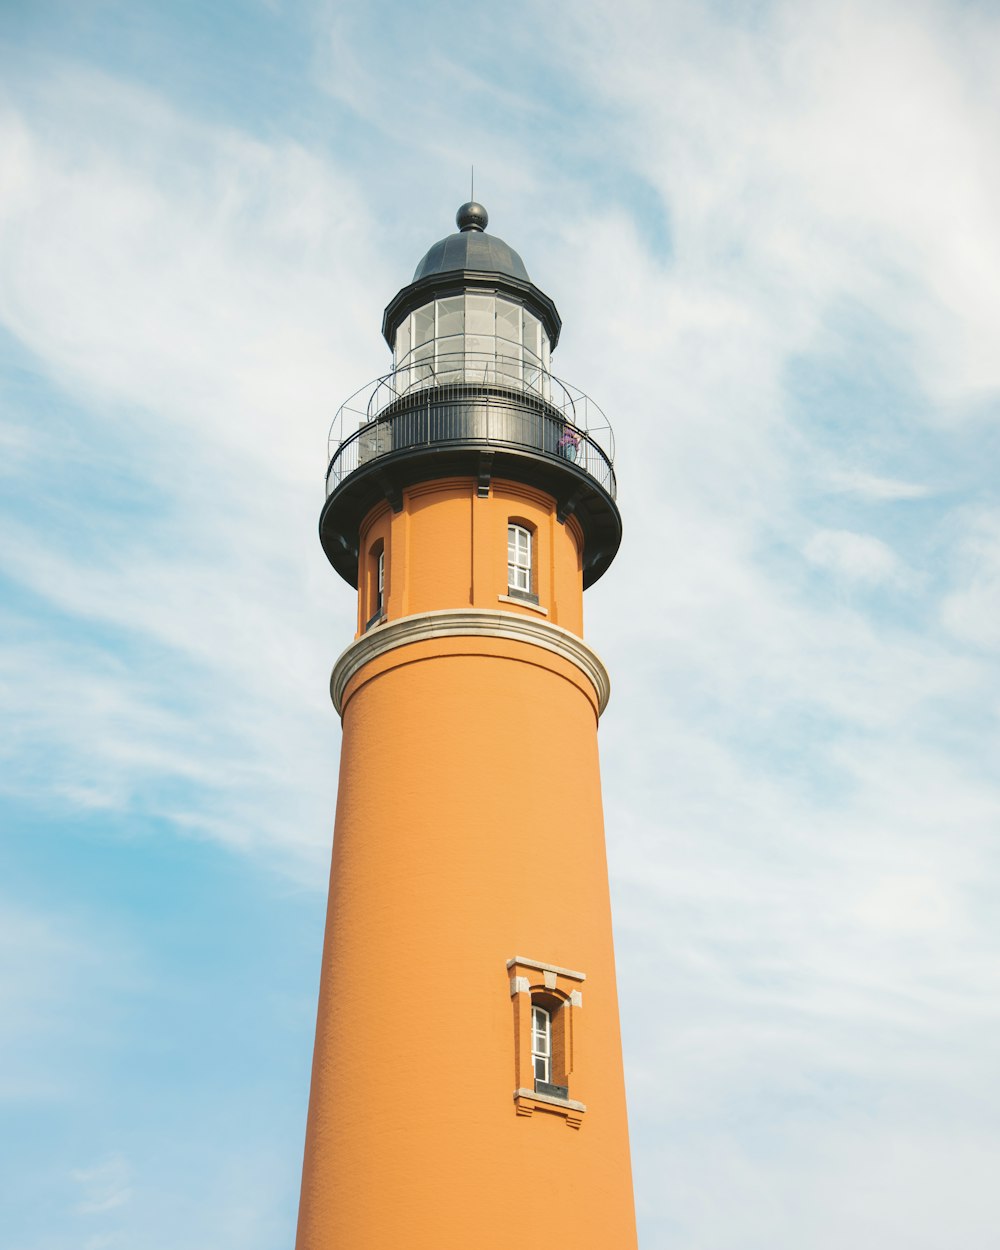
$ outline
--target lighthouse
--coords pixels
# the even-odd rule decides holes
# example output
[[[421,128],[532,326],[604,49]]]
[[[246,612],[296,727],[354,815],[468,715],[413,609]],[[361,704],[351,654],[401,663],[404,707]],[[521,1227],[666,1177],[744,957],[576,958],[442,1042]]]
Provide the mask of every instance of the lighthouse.
[[[549,1250],[628,1250],[636,1240],[597,742],[598,723],[609,696],[608,672],[583,637],[583,592],[608,570],[621,540],[610,426],[593,401],[551,372],[562,323],[554,302],[533,283],[518,253],[487,229],[487,212],[473,201],[457,211],[458,230],[432,246],[385,310],[382,332],[392,354],[392,369],[344,403],[334,422],[319,537],[332,567],[357,591],[357,632],[332,669],[331,695],[344,729],[296,1250]]]

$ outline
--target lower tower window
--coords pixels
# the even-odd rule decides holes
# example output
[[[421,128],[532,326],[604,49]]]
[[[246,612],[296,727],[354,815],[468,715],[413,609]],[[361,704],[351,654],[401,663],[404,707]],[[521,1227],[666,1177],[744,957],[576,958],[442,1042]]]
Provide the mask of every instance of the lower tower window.
[[[549,1083],[551,1078],[552,1039],[551,1015],[546,1009],[540,1006],[532,1006],[532,1057],[535,1082]]]
[[[513,1008],[515,1087],[514,1097],[517,1114],[526,1117],[536,1113],[561,1116],[572,1128],[579,1128],[587,1105],[570,1096],[570,1086],[574,1079],[574,1035],[580,1026],[577,1022],[584,998],[579,987],[585,979],[584,973],[516,955],[507,962]]]
[[[532,997],[531,1020],[531,1038],[533,1085],[535,1093],[563,1099],[568,1098],[570,1061],[569,1010],[560,994],[545,992]]]

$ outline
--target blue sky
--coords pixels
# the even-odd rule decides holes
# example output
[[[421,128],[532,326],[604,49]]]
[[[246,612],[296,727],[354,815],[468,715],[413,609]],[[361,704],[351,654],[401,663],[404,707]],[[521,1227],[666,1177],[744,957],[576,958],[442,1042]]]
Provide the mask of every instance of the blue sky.
[[[1000,173],[1000,20],[993,6],[943,3],[553,4],[80,3],[0,5],[0,688],[6,713],[0,747],[0,1194],[4,1250],[274,1250],[293,1241],[339,745],[327,674],[354,627],[351,595],[327,566],[316,539],[328,423],[341,400],[387,366],[380,313],[429,245],[449,231],[475,162],[477,195],[565,320],[554,370],[595,397],[614,423],[626,540],[615,567],[588,595],[587,633],[614,677],[601,743],[640,1236],[644,1250],[940,1249],[993,1250],[999,1213],[1000,771]]]

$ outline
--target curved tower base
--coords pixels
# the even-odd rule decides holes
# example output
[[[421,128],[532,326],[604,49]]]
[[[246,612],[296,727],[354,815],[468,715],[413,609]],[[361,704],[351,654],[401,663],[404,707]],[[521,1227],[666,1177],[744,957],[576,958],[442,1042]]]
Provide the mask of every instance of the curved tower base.
[[[434,638],[384,650],[352,677],[345,692],[343,753],[297,1250],[389,1250],[503,1250],[551,1247],[554,1226],[572,1246],[620,1250],[636,1244],[596,741],[597,692],[577,664],[536,644],[483,635]],[[560,1003],[565,1096],[536,1095],[530,1064],[530,998]]]

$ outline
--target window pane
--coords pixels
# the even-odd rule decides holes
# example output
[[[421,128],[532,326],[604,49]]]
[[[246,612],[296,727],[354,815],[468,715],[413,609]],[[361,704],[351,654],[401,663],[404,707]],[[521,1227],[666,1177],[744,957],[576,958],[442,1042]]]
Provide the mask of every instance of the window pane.
[[[467,333],[474,335],[493,335],[495,319],[495,300],[493,296],[473,295],[469,293],[466,297],[465,326]]]
[[[523,527],[516,525],[508,525],[508,587],[527,593],[531,593],[531,533]],[[533,1008],[533,1027],[547,1027],[548,1015],[542,1008]]]
[[[456,335],[437,340],[436,344],[437,364],[436,374],[440,380],[453,380],[460,379],[462,375],[464,338],[460,335]]]
[[[436,350],[438,355],[460,355],[464,352],[465,339],[463,335],[451,335],[446,337],[442,337],[436,340]]]
[[[496,368],[498,379],[501,384],[521,381],[522,369],[520,355],[520,349],[517,345],[501,340],[498,344],[498,356]]]
[[[409,373],[414,384],[426,382],[432,375],[433,341],[427,341],[414,347],[410,359],[412,367]]]
[[[496,330],[497,336],[515,343],[521,343],[521,307],[503,299],[497,299]]]
[[[464,296],[445,298],[437,301],[437,336],[442,337],[455,334],[462,334],[464,327]]]
[[[465,351],[471,362],[477,365],[491,364],[495,356],[496,340],[492,335],[475,335],[465,334]]]
[[[528,389],[541,393],[542,387],[540,372],[544,367],[542,360],[542,347],[545,336],[540,321],[526,310],[523,315],[524,339],[523,359],[524,363],[524,380]]]
[[[396,364],[401,363],[410,350],[410,318],[406,317],[398,328],[396,333],[394,359]]]
[[[434,306],[432,304],[417,310],[412,314],[413,330],[412,342],[414,346],[429,342],[434,336]]]
[[[534,1007],[533,1011],[532,1048],[536,1061],[536,1075],[538,1079],[548,1080],[548,1057],[550,1053],[550,1019],[549,1014],[545,1009]]]
[[[530,352],[532,358],[540,359],[541,351],[541,325],[537,318],[525,310],[523,316],[523,340],[525,351],[525,360],[529,359],[528,353]]]

